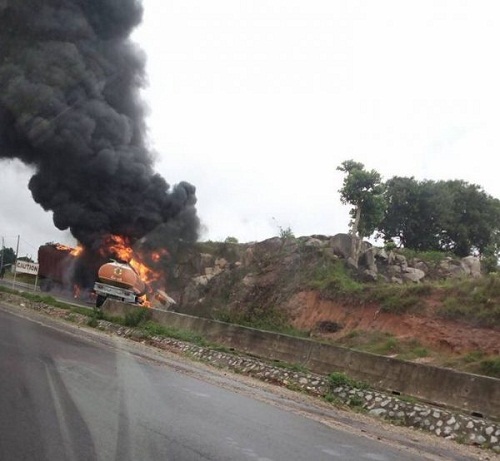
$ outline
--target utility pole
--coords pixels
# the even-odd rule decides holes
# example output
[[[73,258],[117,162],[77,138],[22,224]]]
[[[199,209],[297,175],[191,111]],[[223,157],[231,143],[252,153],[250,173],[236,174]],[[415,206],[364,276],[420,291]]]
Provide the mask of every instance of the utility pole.
[[[4,238],[2,235],[2,245],[0,259],[0,278],[3,278],[3,274],[4,260],[4,249],[5,251],[4,243]]]
[[[20,235],[18,235],[17,238],[17,243],[15,256],[14,269],[14,275],[12,284],[12,288],[14,289],[15,281],[16,283],[17,269],[17,261],[19,249]]]

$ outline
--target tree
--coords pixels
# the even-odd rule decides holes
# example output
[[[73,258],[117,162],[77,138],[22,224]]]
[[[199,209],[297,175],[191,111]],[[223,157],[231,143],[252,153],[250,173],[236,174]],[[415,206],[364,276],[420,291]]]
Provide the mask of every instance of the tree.
[[[459,180],[447,181],[417,181],[413,178],[395,177],[386,182],[385,194],[387,205],[385,216],[377,229],[387,242],[395,238],[405,247],[420,251],[433,250],[449,250],[460,256],[465,256],[476,251],[482,254],[487,250],[491,255],[499,246],[498,236],[500,228],[500,201],[486,194],[479,186]]]
[[[16,258],[15,251],[11,248],[2,248],[4,249],[0,249],[0,263],[4,262],[3,263],[3,266],[7,266],[15,263]]]
[[[11,248],[4,248],[0,249],[0,278],[4,279],[3,278],[5,273],[6,267],[7,267],[15,263],[16,256],[14,250]]]
[[[440,187],[433,181],[418,182],[412,177],[393,177],[385,183],[385,199],[387,205],[384,216],[377,229],[386,242],[396,239],[401,246],[421,251],[441,249],[440,236],[442,229],[441,218],[448,205],[448,200],[443,202],[442,197],[438,192]]]
[[[365,169],[363,164],[352,160],[346,160],[336,169],[346,173],[342,187],[339,191],[341,195],[341,203],[354,206],[350,211],[350,215],[352,219],[350,224],[351,244],[351,263],[357,267],[363,237],[368,237],[373,234],[378,225],[383,218],[385,209],[384,188],[382,183],[380,174],[374,170],[369,171]]]
[[[449,201],[447,212],[442,214],[446,220],[443,220],[442,247],[452,251],[459,256],[466,256],[475,251],[483,254],[487,248],[498,247],[498,232],[500,228],[500,201],[485,193],[480,186],[463,181],[455,180],[442,183],[442,193],[448,197]]]

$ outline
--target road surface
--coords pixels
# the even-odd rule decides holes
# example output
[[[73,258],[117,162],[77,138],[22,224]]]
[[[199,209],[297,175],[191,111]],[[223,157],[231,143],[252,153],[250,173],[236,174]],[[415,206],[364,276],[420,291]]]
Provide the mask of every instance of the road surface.
[[[4,461],[35,460],[110,460],[233,461],[356,460],[395,461],[433,459],[472,459],[451,453],[438,452],[434,446],[423,449],[379,441],[357,431],[351,432],[343,426],[336,427],[332,417],[292,403],[285,398],[250,384],[231,384],[232,377],[220,371],[208,371],[208,367],[187,362],[176,356],[165,356],[142,345],[95,331],[80,329],[26,310],[0,305],[0,459]]]

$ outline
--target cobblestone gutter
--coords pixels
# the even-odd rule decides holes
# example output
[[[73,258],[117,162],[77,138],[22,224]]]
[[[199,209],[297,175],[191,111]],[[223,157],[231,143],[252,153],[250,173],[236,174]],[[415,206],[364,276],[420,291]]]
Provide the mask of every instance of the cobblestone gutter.
[[[98,329],[169,351],[186,355],[197,360],[238,373],[247,375],[263,381],[310,394],[354,409],[399,425],[411,427],[462,443],[475,445],[490,449],[500,455],[500,424],[494,421],[490,421],[435,407],[398,396],[390,395],[371,389],[365,389],[347,384],[335,384],[335,380],[325,376],[312,374],[284,364],[271,363],[251,357],[237,355],[237,352],[214,349],[159,336],[148,337],[139,329],[126,327],[103,320],[97,320]],[[10,304],[15,304],[41,311],[51,316],[62,318],[81,325],[87,325],[89,318],[85,316],[49,306],[43,303],[33,303],[12,295],[0,294],[0,298]]]

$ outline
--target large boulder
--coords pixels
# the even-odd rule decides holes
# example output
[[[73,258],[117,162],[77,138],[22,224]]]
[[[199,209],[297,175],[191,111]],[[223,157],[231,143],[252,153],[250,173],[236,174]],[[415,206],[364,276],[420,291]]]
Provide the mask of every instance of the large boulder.
[[[330,246],[333,250],[335,254],[347,260],[351,255],[351,248],[352,236],[349,234],[340,233],[333,236],[330,240]],[[373,247],[369,242],[363,241],[362,240],[361,245],[360,255],[361,255]]]
[[[339,233],[332,237],[330,241],[330,245],[333,250],[334,254],[343,258],[347,260],[350,256],[351,250],[351,237],[349,234]]]
[[[375,249],[371,247],[370,247],[360,255],[359,262],[360,265],[367,268],[370,271],[376,273],[378,272],[378,270],[375,259]]]
[[[481,277],[481,265],[479,257],[472,256],[468,256],[461,259],[461,265],[466,275],[470,276],[474,278],[478,278]]]
[[[409,281],[417,283],[426,276],[425,272],[419,269],[410,267],[406,267],[403,271],[402,274],[403,280]]]
[[[460,262],[450,257],[446,257],[439,263],[439,269],[444,279],[445,278],[453,278],[460,277],[464,276],[466,272],[464,268]]]

